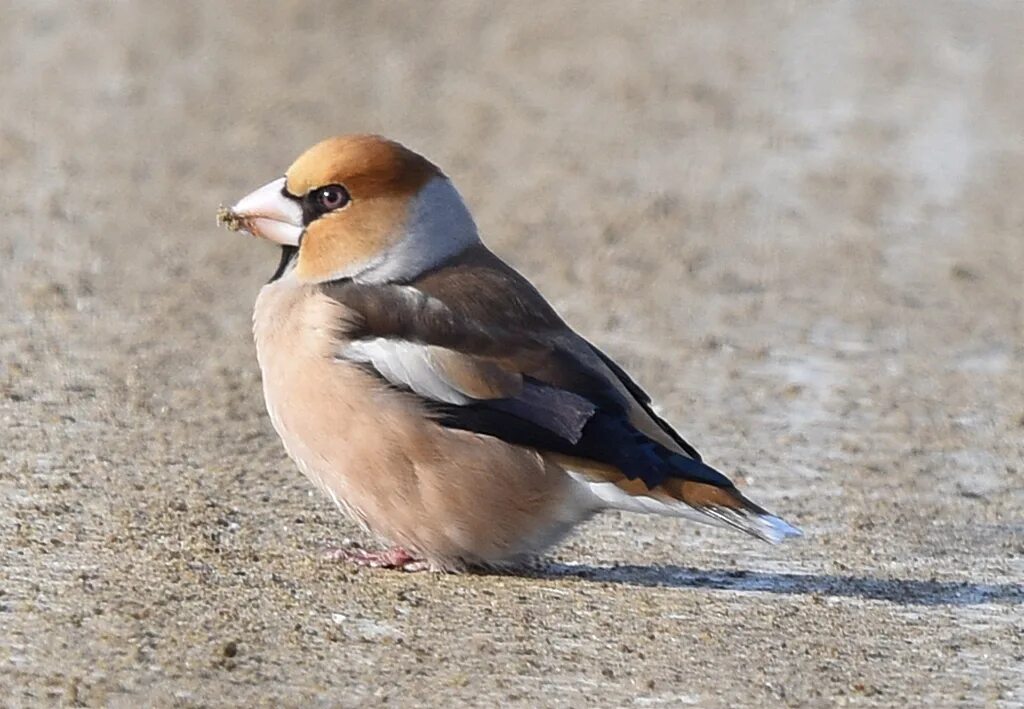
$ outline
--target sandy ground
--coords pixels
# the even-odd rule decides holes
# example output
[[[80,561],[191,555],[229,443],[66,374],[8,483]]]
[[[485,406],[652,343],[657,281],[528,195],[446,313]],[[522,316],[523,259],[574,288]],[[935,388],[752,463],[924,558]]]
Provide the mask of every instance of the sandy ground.
[[[1018,2],[798,3],[77,3],[0,2],[0,705],[137,705],[824,706],[1024,706],[1024,191],[1024,5]],[[215,207],[278,175],[298,152],[327,134],[370,129],[402,139],[446,168],[471,203],[489,243],[531,277],[575,326],[617,357],[657,396],[667,417],[758,500],[803,526],[807,538],[778,548],[684,521],[609,514],[587,525],[532,576],[452,576],[355,571],[323,560],[322,550],[358,533],[288,463],[263,411],[249,325],[252,301],[277,259],[271,248],[215,228]]]

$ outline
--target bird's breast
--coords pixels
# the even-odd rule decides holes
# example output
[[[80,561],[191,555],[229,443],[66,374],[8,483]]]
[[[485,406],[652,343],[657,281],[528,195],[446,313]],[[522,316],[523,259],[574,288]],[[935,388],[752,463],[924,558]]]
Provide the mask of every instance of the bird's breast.
[[[303,472],[336,501],[359,518],[364,517],[351,501],[359,496],[352,489],[363,475],[373,475],[373,470],[366,470],[367,461],[374,461],[373,442],[380,439],[380,432],[396,422],[379,399],[386,394],[374,378],[359,368],[338,359],[339,325],[347,320],[343,307],[314,290],[283,279],[264,286],[258,297],[254,312],[253,329],[268,414],[287,451]]]

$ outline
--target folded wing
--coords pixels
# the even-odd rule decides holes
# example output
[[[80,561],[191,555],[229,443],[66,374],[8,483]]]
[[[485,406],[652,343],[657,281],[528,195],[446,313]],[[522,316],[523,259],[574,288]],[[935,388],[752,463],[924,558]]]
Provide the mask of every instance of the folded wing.
[[[492,436],[554,456],[612,506],[672,513],[699,511],[708,520],[718,521],[772,542],[786,536],[792,529],[743,497],[726,477],[701,461],[699,453],[651,409],[650,398],[610,359],[569,329],[528,282],[482,247],[475,247],[452,262],[406,285],[335,282],[322,287],[353,316],[337,356],[368,367],[390,385],[416,393],[441,425]]]

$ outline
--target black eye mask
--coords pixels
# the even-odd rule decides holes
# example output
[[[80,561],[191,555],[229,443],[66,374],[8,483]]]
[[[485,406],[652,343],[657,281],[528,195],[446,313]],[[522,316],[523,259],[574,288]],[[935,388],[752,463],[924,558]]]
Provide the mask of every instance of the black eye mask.
[[[349,192],[342,184],[332,184],[312,189],[301,198],[301,204],[303,212],[303,225],[307,226],[322,215],[345,207],[352,201]]]

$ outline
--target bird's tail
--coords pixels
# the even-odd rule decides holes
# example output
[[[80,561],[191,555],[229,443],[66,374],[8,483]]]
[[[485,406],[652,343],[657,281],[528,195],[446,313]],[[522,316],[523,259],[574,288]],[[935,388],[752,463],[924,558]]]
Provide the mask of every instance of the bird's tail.
[[[672,453],[671,460],[674,475],[665,476],[653,486],[639,477],[628,476],[619,469],[606,466],[595,466],[588,461],[564,461],[563,465],[570,471],[570,475],[600,501],[601,506],[621,510],[685,517],[704,523],[730,527],[770,543],[778,543],[790,537],[801,536],[802,531],[748,499],[724,476],[700,461]]]
[[[777,543],[788,537],[801,535],[800,530],[745,498],[727,477],[702,461],[695,450],[690,456],[681,450],[672,450],[646,436],[623,417],[598,412],[588,423],[583,435],[570,456],[563,455],[562,465],[576,480],[585,484],[600,506],[635,511],[690,517],[702,522],[729,526],[768,542]]]
[[[717,487],[703,483],[694,483],[671,478],[661,485],[671,502],[666,502],[671,514],[683,514],[687,511],[684,507],[678,512],[670,511],[681,504],[699,513],[706,521],[732,527],[767,542],[778,543],[789,537],[801,536],[801,531],[781,518],[770,513],[744,496],[734,487]]]

